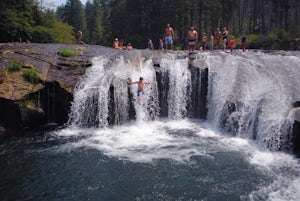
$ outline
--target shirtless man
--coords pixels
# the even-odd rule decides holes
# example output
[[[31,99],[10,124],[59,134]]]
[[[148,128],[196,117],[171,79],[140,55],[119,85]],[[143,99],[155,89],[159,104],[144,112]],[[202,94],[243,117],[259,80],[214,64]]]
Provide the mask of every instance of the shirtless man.
[[[175,37],[173,28],[169,25],[171,24],[167,24],[165,29],[164,36],[165,49],[169,49],[168,48],[169,45],[172,50],[173,42],[173,41]]]
[[[114,38],[116,39],[113,41],[112,47],[114,48],[119,49],[119,43],[118,38]]]
[[[188,46],[189,54],[192,54],[194,51],[196,47],[196,43],[198,42],[198,34],[194,27],[195,26],[191,26],[189,31],[188,32],[186,38],[187,43],[188,41]]]
[[[79,30],[77,31],[78,41],[77,40],[78,44],[83,44],[82,39],[82,32]]]
[[[144,85],[147,84],[156,84],[156,82],[143,82],[143,78],[141,76],[139,80],[140,81],[133,82],[129,82],[128,80],[127,84],[131,85],[132,84],[138,84],[137,96],[138,98],[138,103],[140,106],[141,100],[141,95],[144,94]]]

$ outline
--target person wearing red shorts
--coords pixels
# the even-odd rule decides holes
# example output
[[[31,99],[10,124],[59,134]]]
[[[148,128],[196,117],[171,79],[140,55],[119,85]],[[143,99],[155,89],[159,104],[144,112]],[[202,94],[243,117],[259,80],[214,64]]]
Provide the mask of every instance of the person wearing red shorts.
[[[229,41],[230,49],[230,50],[232,54],[234,47],[235,49],[235,43],[234,36],[232,36],[230,42]]]

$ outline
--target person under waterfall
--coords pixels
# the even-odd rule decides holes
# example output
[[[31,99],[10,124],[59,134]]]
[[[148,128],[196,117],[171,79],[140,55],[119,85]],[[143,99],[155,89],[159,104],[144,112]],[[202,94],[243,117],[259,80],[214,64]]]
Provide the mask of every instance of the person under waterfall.
[[[142,77],[140,77],[139,80],[140,81],[132,82],[127,81],[127,84],[131,85],[132,84],[138,84],[137,95],[138,99],[138,103],[140,106],[141,102],[141,95],[144,94],[144,85],[149,84],[156,84],[156,82],[144,82]]]

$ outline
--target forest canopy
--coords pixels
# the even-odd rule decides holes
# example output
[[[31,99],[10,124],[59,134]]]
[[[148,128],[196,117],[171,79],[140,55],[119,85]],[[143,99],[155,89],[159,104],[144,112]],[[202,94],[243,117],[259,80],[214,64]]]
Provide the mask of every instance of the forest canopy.
[[[88,0],[84,6],[80,0],[67,0],[66,4],[59,6],[56,11],[44,9],[37,0],[5,0],[0,2],[0,14],[2,19],[0,23],[0,42],[22,42],[26,41],[48,43],[74,43],[76,40],[76,32],[80,29],[83,33],[83,40],[85,43],[111,46],[112,40],[117,37],[126,43],[130,42],[136,47],[141,48],[145,48],[147,44],[147,39],[151,38],[156,47],[159,39],[163,36],[164,27],[169,22],[174,29],[175,33],[175,45],[179,48],[184,48],[186,33],[190,25],[194,25],[197,31],[201,34],[202,32],[213,33],[217,27],[228,27],[230,35],[240,36],[244,31],[248,36],[250,40],[279,40],[300,38],[300,0],[175,0]]]

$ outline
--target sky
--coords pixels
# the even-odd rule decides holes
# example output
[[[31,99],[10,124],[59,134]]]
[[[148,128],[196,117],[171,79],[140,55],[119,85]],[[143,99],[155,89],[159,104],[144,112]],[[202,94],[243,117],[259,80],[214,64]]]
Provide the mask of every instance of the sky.
[[[55,9],[56,7],[66,3],[67,0],[40,0],[38,1],[43,2],[43,6],[48,8]],[[82,4],[85,5],[87,0],[81,0]]]

